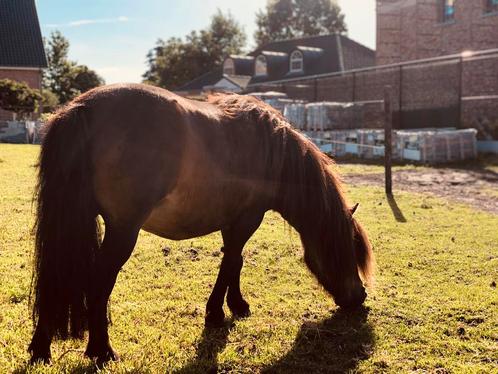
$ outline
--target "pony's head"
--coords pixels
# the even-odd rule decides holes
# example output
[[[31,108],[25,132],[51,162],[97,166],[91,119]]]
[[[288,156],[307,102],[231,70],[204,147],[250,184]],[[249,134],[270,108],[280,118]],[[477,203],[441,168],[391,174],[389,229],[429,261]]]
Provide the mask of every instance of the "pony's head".
[[[347,309],[358,307],[363,303],[366,297],[365,286],[370,284],[372,280],[373,256],[372,249],[366,233],[358,221],[353,216],[356,207],[344,213],[348,218],[341,227],[337,227],[338,219],[334,221],[327,232],[323,232],[313,240],[313,236],[302,236],[303,245],[305,250],[305,261],[308,267],[328,293],[333,297],[336,304],[341,307]]]

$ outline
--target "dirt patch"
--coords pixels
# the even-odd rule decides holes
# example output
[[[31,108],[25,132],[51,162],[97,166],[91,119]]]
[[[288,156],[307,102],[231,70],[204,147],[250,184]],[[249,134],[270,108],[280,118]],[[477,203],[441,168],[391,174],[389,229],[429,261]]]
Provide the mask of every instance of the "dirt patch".
[[[393,172],[393,185],[395,190],[400,190],[425,193],[431,194],[467,204],[481,210],[498,214],[498,173],[490,170],[464,170],[444,168],[440,169],[425,169],[419,170],[404,170]],[[342,177],[346,183],[368,185],[383,186],[384,182],[384,174],[347,174]]]

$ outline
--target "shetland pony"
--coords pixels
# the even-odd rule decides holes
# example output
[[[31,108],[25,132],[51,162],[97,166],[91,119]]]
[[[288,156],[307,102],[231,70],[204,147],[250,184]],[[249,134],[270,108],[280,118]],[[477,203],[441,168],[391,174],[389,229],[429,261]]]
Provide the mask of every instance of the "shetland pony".
[[[85,355],[100,362],[117,359],[117,355],[111,347],[108,334],[107,304],[119,271],[131,255],[140,229],[174,240],[192,238],[221,230],[224,254],[215,285],[207,303],[205,323],[216,327],[224,322],[223,304],[225,297],[229,308],[235,317],[249,316],[249,308],[240,291],[241,253],[245,244],[259,226],[266,211],[275,210],[300,233],[307,266],[340,307],[351,308],[361,305],[366,296],[362,280],[367,283],[371,276],[373,256],[367,236],[347,205],[338,178],[331,169],[332,162],[304,137],[292,129],[280,113],[255,98],[230,94],[213,96],[206,102],[191,101],[159,88],[143,85],[113,85],[94,89],[80,96],[58,112],[47,124],[41,151],[36,199],[37,205],[35,263],[33,283],[33,316],[36,327],[29,349],[33,361],[50,361],[50,346],[53,338],[82,337],[87,328],[90,334]],[[97,218],[100,214],[106,224],[102,242]]]

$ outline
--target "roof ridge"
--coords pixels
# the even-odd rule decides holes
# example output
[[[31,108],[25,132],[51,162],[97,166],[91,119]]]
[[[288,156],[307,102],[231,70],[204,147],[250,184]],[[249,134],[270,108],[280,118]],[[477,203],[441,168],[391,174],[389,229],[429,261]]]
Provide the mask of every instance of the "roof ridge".
[[[318,38],[322,38],[334,36],[337,34],[341,35],[343,34],[339,33],[335,32],[335,33],[324,34],[314,35],[304,36],[292,38],[284,39],[280,39],[269,42],[255,49],[255,50],[262,49],[268,45],[275,43],[288,42],[303,40]]]

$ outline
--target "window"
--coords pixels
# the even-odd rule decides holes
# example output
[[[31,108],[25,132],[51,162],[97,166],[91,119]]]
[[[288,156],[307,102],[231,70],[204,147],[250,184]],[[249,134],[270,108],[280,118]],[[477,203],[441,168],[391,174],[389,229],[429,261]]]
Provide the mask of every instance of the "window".
[[[442,21],[445,22],[450,22],[454,20],[455,18],[455,0],[443,0],[442,3],[442,8],[443,6],[442,13]]]
[[[497,12],[498,12],[498,0],[487,0],[486,3],[486,12],[490,13]]]
[[[223,73],[226,75],[235,75],[235,67],[233,59],[229,58],[227,58],[224,63],[223,66]]]
[[[267,75],[267,63],[266,58],[264,55],[260,55],[256,58],[255,65],[255,75],[258,76],[263,76]]]
[[[303,70],[303,56],[301,52],[299,51],[293,51],[290,57],[290,72],[302,72]]]

